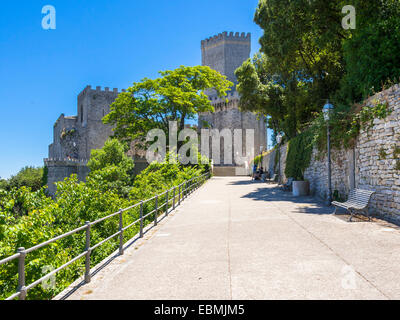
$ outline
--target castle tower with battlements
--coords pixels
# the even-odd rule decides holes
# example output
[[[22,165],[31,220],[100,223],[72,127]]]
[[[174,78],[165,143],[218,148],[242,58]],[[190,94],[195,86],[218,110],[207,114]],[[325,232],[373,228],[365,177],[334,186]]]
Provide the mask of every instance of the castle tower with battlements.
[[[106,125],[102,122],[102,118],[110,112],[110,106],[118,96],[120,92],[115,87],[112,91],[107,87],[103,89],[99,86],[94,89],[89,85],[77,96],[77,116],[67,116],[62,113],[53,126],[53,142],[49,147],[49,157],[43,160],[48,169],[48,189],[50,194],[54,196],[56,189],[55,182],[61,181],[72,174],[77,174],[79,180],[84,181],[89,171],[87,165],[92,150],[102,148],[105,142],[112,134],[112,127]]]
[[[117,89],[104,88],[87,86],[77,97],[77,116],[66,116],[62,113],[55,123],[53,129],[53,141],[49,148],[49,157],[43,160],[48,169],[48,189],[50,194],[54,195],[56,191],[55,182],[61,181],[72,174],[77,174],[79,180],[84,181],[89,171],[87,164],[92,150],[102,148],[105,142],[112,134],[112,128],[102,123],[102,119],[110,110],[110,106],[120,93]],[[251,34],[234,34],[225,32],[201,42],[202,58],[202,64],[207,65],[225,75],[231,81],[236,84],[235,71],[250,55]],[[238,108],[240,98],[234,87],[227,97],[228,101],[218,98],[214,92],[208,92],[209,98],[215,109],[214,113],[207,113],[199,115],[199,129],[206,121],[212,128],[221,129],[255,129],[255,153],[260,150],[260,146],[266,146],[265,124],[264,119],[259,119],[252,113],[241,113]],[[127,153],[135,159],[135,170],[137,174],[148,165],[143,155],[132,149]],[[243,148],[245,148],[245,135],[243,135]],[[222,167],[224,156],[221,151]]]
[[[234,73],[236,69],[242,65],[242,63],[250,57],[251,47],[251,33],[242,33],[224,32],[202,41],[201,40],[202,62],[202,66],[208,66],[226,76],[234,85],[226,98],[218,98],[215,92],[211,91],[207,93],[215,111],[211,113],[203,113],[199,115],[199,129],[206,128],[217,129],[221,132],[224,129],[229,129],[232,133],[232,138],[235,129],[242,129],[242,155],[251,154],[255,156],[259,154],[261,150],[266,150],[267,140],[265,118],[258,118],[255,114],[248,112],[240,112],[239,107],[240,97],[236,89],[237,80]],[[239,170],[228,167],[236,167],[234,151],[232,147],[232,163],[225,163],[224,148],[224,141],[220,140],[220,159],[213,159],[215,166],[220,167],[216,172],[220,172],[224,175],[228,175],[247,174],[248,170]],[[254,129],[254,150],[246,150],[246,129]],[[212,157],[212,145],[210,140],[210,155]]]

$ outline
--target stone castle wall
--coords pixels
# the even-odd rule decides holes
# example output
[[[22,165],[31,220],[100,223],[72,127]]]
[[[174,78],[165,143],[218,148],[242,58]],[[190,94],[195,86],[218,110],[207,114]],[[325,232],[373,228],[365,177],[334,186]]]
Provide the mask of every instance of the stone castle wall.
[[[210,113],[203,113],[199,115],[199,129],[205,128],[214,129],[218,129],[220,133],[225,129],[231,130],[232,138],[231,144],[233,145],[234,130],[238,129],[242,129],[242,144],[241,157],[247,154],[251,154],[250,159],[257,155],[261,146],[265,151],[267,143],[265,119],[262,117],[258,119],[256,115],[250,112],[241,112],[239,109],[239,96],[237,92],[228,95],[229,102],[227,103],[222,99],[211,100],[216,112]],[[213,159],[215,165],[236,165],[234,160],[235,158],[234,152],[238,150],[231,149],[233,164],[225,163],[224,154],[224,139],[220,139],[220,157],[219,162],[215,159]],[[247,150],[246,145],[246,129],[254,130],[254,146],[253,150]],[[210,144],[209,148],[211,157],[212,153],[212,142],[210,137]]]
[[[120,92],[115,87],[112,91],[107,87],[103,89],[99,86],[94,89],[89,85],[78,95],[77,102],[77,115],[68,117],[63,114],[56,121],[53,128],[53,142],[49,147],[49,157],[44,160],[45,164],[48,168],[48,190],[51,195],[55,195],[56,189],[55,182],[61,181],[75,173],[80,181],[84,181],[89,171],[87,164],[89,158],[92,150],[102,148],[105,142],[112,134],[112,127],[104,124],[101,119],[110,112],[110,106],[118,96]],[[135,174],[147,167],[147,162],[136,156],[132,150],[131,155],[135,160]]]
[[[240,112],[239,107],[240,97],[234,86],[226,98],[219,98],[214,91],[207,92],[208,96],[214,108],[214,112],[210,113],[203,113],[199,115],[199,131],[203,128],[216,129],[220,132],[225,129],[231,130],[232,138],[231,145],[233,145],[234,129],[242,129],[242,156],[250,154],[249,159],[252,158],[260,152],[260,147],[266,150],[267,141],[265,121],[264,117],[258,118],[255,114],[248,112]],[[223,32],[211,38],[201,41],[202,61],[202,66],[208,66],[224,75],[233,83],[237,85],[237,80],[234,74],[235,70],[242,65],[242,63],[250,57],[251,45],[251,35],[244,33]],[[232,163],[227,163],[223,160],[230,157],[225,157],[224,152],[224,139],[220,139],[220,159],[213,159],[215,165],[235,166],[240,164],[235,164],[235,152],[234,148],[231,149],[232,157]],[[246,129],[250,129],[254,130],[254,150],[246,150]],[[210,137],[210,147],[209,145],[210,156],[212,156],[212,143]]]
[[[242,65],[242,63],[250,57],[251,45],[251,33],[242,33],[224,32],[201,41],[202,59],[202,66],[208,66],[226,76],[231,81],[236,84],[237,80],[234,74],[235,70]]]

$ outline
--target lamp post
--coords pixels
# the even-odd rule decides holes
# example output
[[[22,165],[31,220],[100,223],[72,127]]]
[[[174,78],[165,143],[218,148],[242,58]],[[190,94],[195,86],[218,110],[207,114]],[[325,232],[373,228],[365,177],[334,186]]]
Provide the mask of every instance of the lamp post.
[[[334,108],[334,106],[327,100],[326,104],[324,105],[323,110],[324,120],[326,121],[327,125],[327,141],[328,161],[328,205],[330,206],[332,202],[332,194],[331,173],[331,155],[330,134],[330,127],[329,120],[330,122],[332,112]]]
[[[283,135],[279,134],[276,136],[276,140],[278,144],[278,184],[280,184],[281,180],[281,176],[280,172],[281,170],[281,166],[280,164],[281,160],[280,145],[282,140],[282,136]]]

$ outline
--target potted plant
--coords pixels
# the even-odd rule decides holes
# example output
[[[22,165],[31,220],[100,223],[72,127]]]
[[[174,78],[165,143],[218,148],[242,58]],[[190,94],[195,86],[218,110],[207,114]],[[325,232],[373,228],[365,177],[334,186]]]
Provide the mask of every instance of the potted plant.
[[[305,179],[301,176],[302,177],[295,177],[295,178],[292,184],[292,192],[294,196],[308,196],[310,192],[310,184],[308,180],[303,180]]]

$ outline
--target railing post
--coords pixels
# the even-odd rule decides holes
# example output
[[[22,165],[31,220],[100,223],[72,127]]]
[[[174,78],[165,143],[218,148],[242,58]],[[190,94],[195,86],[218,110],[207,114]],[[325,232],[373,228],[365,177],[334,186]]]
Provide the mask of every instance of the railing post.
[[[120,233],[119,238],[119,254],[122,255],[124,254],[123,243],[123,213],[122,209],[120,209],[119,214],[119,229]]]
[[[144,237],[143,236],[143,201],[141,201],[140,206],[140,238]]]
[[[181,185],[179,185],[179,189],[178,194],[179,192],[178,197],[178,205],[180,205],[181,201]]]
[[[90,221],[86,221],[85,223],[86,227],[86,238],[85,249],[86,253],[85,262],[85,272],[84,279],[85,283],[89,283],[91,281],[90,268],[90,257],[91,253],[90,246],[90,238],[91,226]]]
[[[187,188],[186,190],[187,186],[187,182],[184,182],[183,187],[183,193],[182,198],[183,200],[186,198],[186,194]]]
[[[173,192],[173,210],[175,210],[175,203],[176,191],[176,187],[174,187]]]
[[[158,195],[156,195],[155,202],[155,214],[154,225],[157,225],[158,207]]]
[[[25,264],[26,252],[24,247],[21,247],[16,251],[20,254],[18,262],[18,292],[20,292],[19,299],[20,300],[25,300],[27,292],[25,285]]]
[[[169,199],[168,195],[169,191],[168,189],[166,192],[166,215],[168,215],[168,208],[169,204],[168,206]]]

